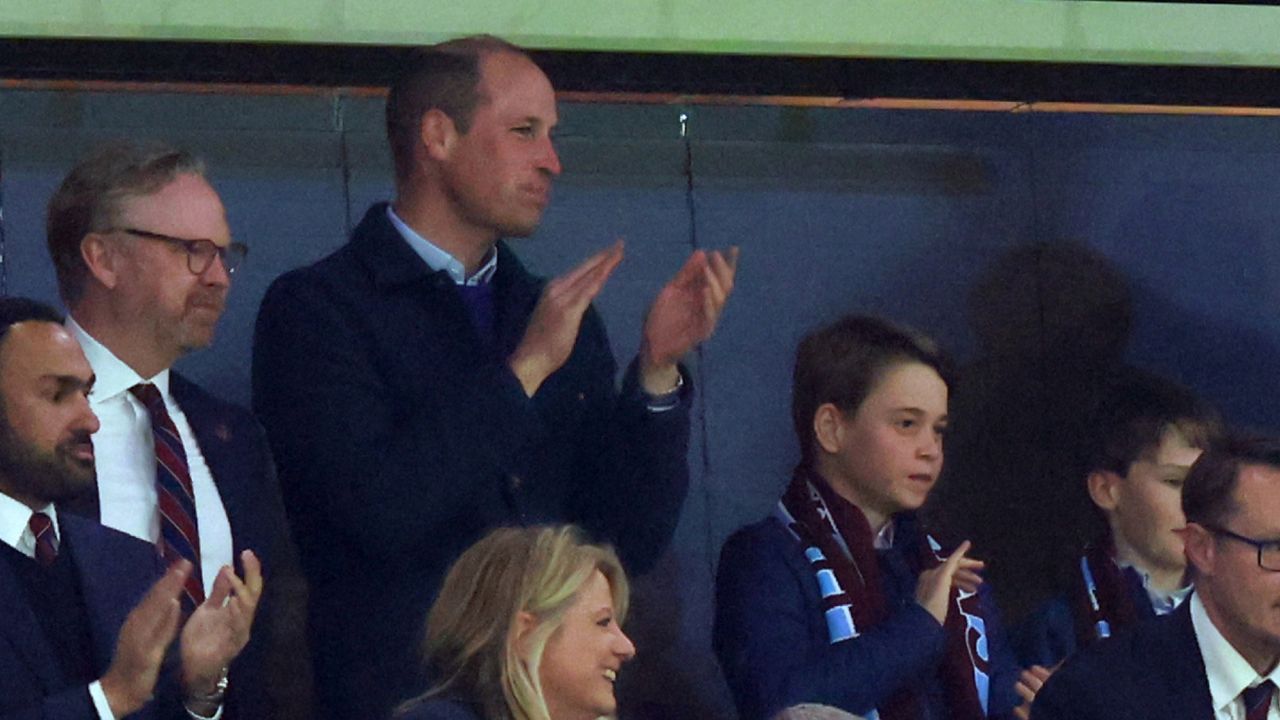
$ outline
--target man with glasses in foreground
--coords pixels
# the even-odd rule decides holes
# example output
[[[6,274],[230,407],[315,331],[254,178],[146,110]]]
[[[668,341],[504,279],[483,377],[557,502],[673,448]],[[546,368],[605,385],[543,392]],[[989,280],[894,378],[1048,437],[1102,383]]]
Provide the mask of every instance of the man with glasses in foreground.
[[[102,427],[93,436],[98,483],[72,507],[100,523],[153,543],[168,564],[188,560],[194,566],[181,598],[187,614],[209,597],[219,569],[243,559],[248,550],[262,560],[268,592],[258,619],[267,621],[280,604],[275,575],[292,564],[279,493],[262,430],[247,410],[225,403],[169,369],[182,355],[210,345],[235,271],[247,253],[244,246],[232,241],[223,205],[203,174],[203,163],[187,153],[165,146],[118,142],[103,147],[75,167],[50,200],[46,236],[62,297],[70,312],[66,327],[82,347],[97,379],[88,400]],[[229,671],[202,689],[210,704],[230,703],[235,717],[269,717],[263,669],[263,640],[252,642]],[[259,622],[255,638],[276,634]]]
[[[1196,586],[1191,599],[1170,615],[1094,645],[1069,659],[1042,689],[1032,707],[1032,720],[1047,718],[1214,718],[1218,720],[1276,720],[1280,715],[1275,689],[1280,679],[1280,481],[1280,438],[1232,442],[1203,454],[1188,473],[1181,498],[1188,525],[1181,533]]]

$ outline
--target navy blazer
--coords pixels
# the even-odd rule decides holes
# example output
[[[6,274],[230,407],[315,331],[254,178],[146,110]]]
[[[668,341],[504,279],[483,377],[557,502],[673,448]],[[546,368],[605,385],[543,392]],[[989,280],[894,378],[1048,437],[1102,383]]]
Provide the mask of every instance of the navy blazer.
[[[824,704],[865,715],[901,688],[912,687],[922,699],[922,717],[938,720],[948,717],[942,688],[936,672],[946,647],[944,629],[914,598],[917,573],[912,568],[914,524],[909,516],[901,516],[895,547],[879,555],[890,617],[853,639],[831,645],[822,608],[822,600],[816,576],[800,545],[781,522],[771,517],[737,531],[723,546],[716,581],[716,609],[712,641],[742,720],[765,720],[786,707],[804,703]],[[991,674],[989,714],[995,717],[1010,712],[1017,703],[1014,687],[1019,671],[1005,639],[988,589],[983,591]]]
[[[500,241],[493,285],[496,334],[491,343],[476,332],[458,289],[446,272],[432,272],[388,220],[386,204],[372,206],[346,246],[316,264],[286,273],[272,284],[262,303],[255,332],[253,372],[254,407],[267,430],[278,465],[286,505],[310,585],[310,633],[323,709],[341,720],[383,719],[397,703],[422,691],[426,682],[419,655],[426,613],[449,566],[458,555],[496,526],[571,521],[616,545],[629,571],[640,571],[655,562],[673,534],[688,485],[689,383],[681,406],[665,413],[650,413],[633,369],[617,392],[615,362],[600,317],[589,308],[568,361],[529,399],[505,361],[522,338],[543,286]]]
[[[7,563],[0,563],[0,720],[97,720],[97,714],[88,691],[88,684],[64,676],[25,592]],[[163,573],[152,544],[67,513],[58,514],[60,535],[71,548],[71,557],[81,586],[93,651],[92,666],[98,679],[106,672],[114,655],[119,631],[128,614]],[[155,700],[130,717],[139,720],[179,719],[183,713],[172,664],[162,674]]]
[[[1135,626],[1110,638],[1093,644],[1070,657],[1042,688],[1032,706],[1032,720],[1181,720],[1201,720],[1214,717],[1206,671],[1191,620],[1190,601],[1185,601],[1173,613]]]
[[[170,391],[187,419],[216,486],[230,525],[236,570],[240,573],[239,554],[250,548],[263,563],[264,595],[260,600],[249,644],[231,665],[224,717],[228,720],[271,717],[270,674],[266,665],[273,639],[289,632],[277,629],[294,610],[291,606],[301,603],[297,586],[300,575],[264,431],[249,410],[218,399],[176,372],[170,372]],[[72,510],[95,520],[100,517],[97,488],[67,506]]]

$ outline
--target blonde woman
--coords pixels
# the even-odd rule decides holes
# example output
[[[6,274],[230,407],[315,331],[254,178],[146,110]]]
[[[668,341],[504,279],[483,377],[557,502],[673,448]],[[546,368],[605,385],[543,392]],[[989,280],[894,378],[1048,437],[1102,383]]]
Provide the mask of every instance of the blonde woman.
[[[449,572],[428,617],[425,650],[435,685],[423,696],[403,705],[397,716],[402,720],[591,720],[616,713],[614,685],[620,666],[634,656],[635,648],[620,627],[627,610],[629,590],[625,574],[612,548],[588,543],[577,528],[568,525],[498,529],[464,552]]]

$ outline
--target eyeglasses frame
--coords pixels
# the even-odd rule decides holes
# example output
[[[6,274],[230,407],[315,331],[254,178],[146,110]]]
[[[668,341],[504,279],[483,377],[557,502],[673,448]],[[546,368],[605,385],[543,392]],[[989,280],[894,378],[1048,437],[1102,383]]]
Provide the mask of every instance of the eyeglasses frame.
[[[1225,528],[1212,524],[1198,523],[1207,530],[1217,536],[1229,538],[1254,547],[1257,552],[1257,563],[1259,568],[1271,572],[1280,572],[1280,567],[1273,568],[1264,566],[1262,560],[1264,548],[1268,546],[1280,546],[1280,539],[1259,540],[1242,535]]]
[[[181,247],[186,252],[188,269],[194,276],[202,275],[212,264],[214,256],[218,257],[229,275],[233,275],[247,258],[249,247],[243,243],[232,241],[225,246],[221,246],[206,238],[188,239],[130,227],[121,227],[110,230],[146,239],[162,242]],[[198,269],[193,264],[198,256],[197,249],[203,244],[207,244],[215,249],[203,266]],[[232,262],[227,262],[230,256]]]

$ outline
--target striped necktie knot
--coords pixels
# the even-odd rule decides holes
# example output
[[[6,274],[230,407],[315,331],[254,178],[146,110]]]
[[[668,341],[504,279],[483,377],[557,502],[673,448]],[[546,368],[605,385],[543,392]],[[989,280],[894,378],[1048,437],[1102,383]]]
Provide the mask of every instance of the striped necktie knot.
[[[56,533],[53,528],[51,518],[43,512],[33,513],[29,521],[29,528],[35,539],[35,558],[43,567],[50,567],[56,559],[58,550]]]

